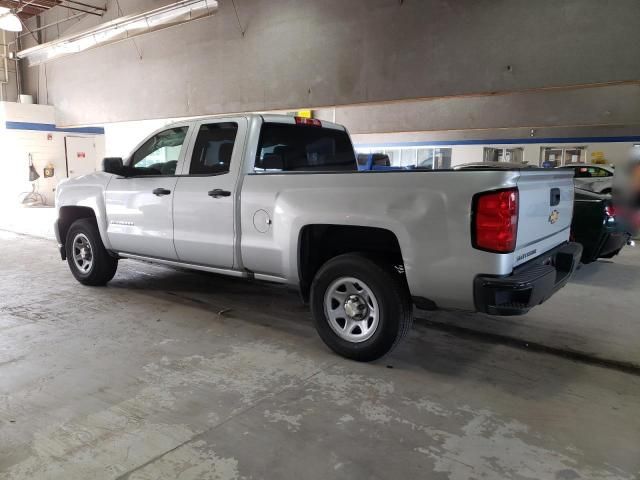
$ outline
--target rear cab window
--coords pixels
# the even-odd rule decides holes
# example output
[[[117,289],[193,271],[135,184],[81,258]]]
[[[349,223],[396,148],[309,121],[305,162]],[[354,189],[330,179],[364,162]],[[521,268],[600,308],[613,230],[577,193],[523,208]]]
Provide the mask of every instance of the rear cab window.
[[[328,172],[357,171],[357,163],[355,153],[350,139],[346,131],[311,125],[303,125],[265,122],[262,127],[255,162],[254,172],[258,173],[281,172]]]

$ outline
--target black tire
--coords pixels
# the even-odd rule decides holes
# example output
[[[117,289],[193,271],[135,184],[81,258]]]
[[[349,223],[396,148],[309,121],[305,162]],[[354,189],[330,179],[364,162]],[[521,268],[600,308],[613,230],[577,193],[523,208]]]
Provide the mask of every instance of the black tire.
[[[394,349],[410,329],[413,321],[412,305],[404,276],[396,272],[391,266],[362,254],[345,254],[333,258],[324,264],[317,273],[312,283],[310,301],[315,326],[320,336],[327,346],[340,355],[353,360],[366,362],[379,359]],[[364,283],[373,294],[378,305],[378,322],[374,332],[365,340],[356,342],[347,340],[335,332],[325,306],[325,296],[331,287],[342,278],[353,278]]]
[[[69,229],[66,238],[65,246],[68,265],[72,273],[77,280],[84,285],[93,286],[102,286],[109,282],[114,276],[116,272],[118,263],[117,258],[111,256],[105,248],[100,236],[96,223],[93,219],[79,219],[74,222]],[[80,264],[83,260],[76,261],[74,255],[78,253],[73,243],[80,242],[75,245],[85,245],[85,239],[89,246],[88,250],[91,256],[91,263],[81,264],[89,266],[86,270],[82,269]]]

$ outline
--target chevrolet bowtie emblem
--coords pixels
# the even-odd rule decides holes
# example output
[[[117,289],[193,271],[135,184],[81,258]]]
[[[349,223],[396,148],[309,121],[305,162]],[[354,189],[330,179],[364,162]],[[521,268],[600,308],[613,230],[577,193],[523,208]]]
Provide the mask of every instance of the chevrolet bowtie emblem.
[[[553,210],[549,216],[548,220],[550,224],[554,224],[558,221],[560,216],[560,212],[557,210]]]

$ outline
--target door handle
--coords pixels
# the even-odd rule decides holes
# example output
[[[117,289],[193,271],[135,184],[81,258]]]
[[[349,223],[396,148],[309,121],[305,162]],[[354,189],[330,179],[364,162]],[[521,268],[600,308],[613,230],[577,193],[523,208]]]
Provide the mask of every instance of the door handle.
[[[220,189],[215,189],[208,192],[208,195],[215,198],[225,197],[229,197],[232,193],[229,191],[224,190]]]
[[[163,196],[171,194],[171,191],[167,189],[163,188],[157,188],[153,190],[152,193],[157,196]]]

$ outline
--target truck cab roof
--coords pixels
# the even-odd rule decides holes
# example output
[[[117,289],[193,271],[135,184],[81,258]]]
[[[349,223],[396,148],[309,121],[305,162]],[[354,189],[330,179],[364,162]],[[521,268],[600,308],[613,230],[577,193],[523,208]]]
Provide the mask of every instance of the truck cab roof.
[[[312,124],[324,128],[328,128],[337,130],[346,131],[344,126],[328,121],[317,119],[309,119],[290,115],[280,114],[272,114],[247,113],[243,114],[234,114],[216,115],[201,117],[196,117],[180,120],[167,125],[166,128],[170,128],[189,124],[193,122],[205,122],[208,120],[216,120],[216,121],[241,117],[246,118],[251,121],[253,119],[259,119],[267,123],[275,123],[292,124],[301,123]]]

